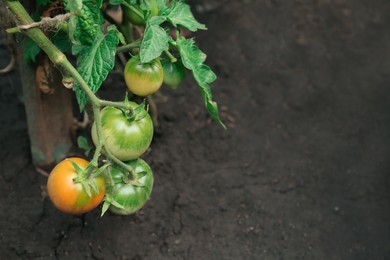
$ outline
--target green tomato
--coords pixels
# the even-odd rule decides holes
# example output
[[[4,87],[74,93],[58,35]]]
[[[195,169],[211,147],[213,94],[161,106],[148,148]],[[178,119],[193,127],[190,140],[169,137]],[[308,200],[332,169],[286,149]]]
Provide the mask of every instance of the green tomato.
[[[178,62],[173,63],[169,61],[163,63],[163,67],[164,79],[163,81],[165,84],[173,89],[177,89],[177,87],[181,84],[185,77],[185,71],[183,65]]]
[[[114,203],[124,208],[120,208],[111,204],[109,208],[110,211],[116,214],[123,215],[129,215],[134,213],[141,209],[145,205],[149,198],[152,191],[154,179],[152,171],[149,165],[141,159],[130,161],[125,163],[134,169],[137,179],[129,181],[128,173],[125,173],[121,167],[117,166],[110,166],[108,169],[108,177],[110,180],[109,196],[116,202]]]
[[[144,108],[135,110],[139,105],[133,102],[128,103],[134,108],[134,112],[138,114],[130,117],[122,110],[117,108],[107,106],[101,110],[102,131],[105,140],[106,148],[121,161],[126,161],[135,159],[142,155],[147,150],[151,143],[153,135],[153,122]],[[96,122],[94,122],[92,128],[92,138],[95,145],[98,145]]]
[[[136,25],[140,26],[145,25],[145,20],[143,12],[138,6],[134,5],[133,6],[134,9],[132,9],[123,4],[121,5],[124,17],[125,18],[133,24]]]
[[[130,91],[135,94],[142,97],[147,96],[154,93],[159,90],[163,82],[164,75],[163,74],[163,69],[160,61],[157,58],[149,63],[141,63],[139,57],[133,57],[127,62],[124,73],[124,78],[127,86]]]

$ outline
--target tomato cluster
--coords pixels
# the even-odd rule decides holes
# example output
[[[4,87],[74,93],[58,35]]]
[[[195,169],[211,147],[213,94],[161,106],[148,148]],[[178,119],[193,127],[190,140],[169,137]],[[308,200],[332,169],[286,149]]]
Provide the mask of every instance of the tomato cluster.
[[[124,215],[133,214],[144,206],[150,196],[153,185],[153,172],[147,163],[139,158],[150,146],[153,136],[153,123],[143,104],[139,105],[134,102],[126,101],[131,109],[126,110],[121,108],[106,106],[100,111],[101,127],[101,132],[104,142],[103,154],[108,153],[115,157],[131,168],[131,172],[125,167],[114,164],[107,164],[103,171],[92,167],[88,161],[80,158],[70,158],[59,163],[50,174],[48,181],[48,195],[57,209],[69,214],[83,214],[97,207],[104,198],[103,213],[108,209],[115,214]],[[163,83],[174,89],[178,87],[185,77],[184,67],[178,62],[173,63],[169,60],[162,60],[156,59],[148,63],[142,63],[136,55],[127,62],[124,73],[124,79],[129,90],[139,96],[146,96],[155,93]],[[91,131],[92,140],[97,147],[99,143],[98,132],[96,122],[94,122]]]

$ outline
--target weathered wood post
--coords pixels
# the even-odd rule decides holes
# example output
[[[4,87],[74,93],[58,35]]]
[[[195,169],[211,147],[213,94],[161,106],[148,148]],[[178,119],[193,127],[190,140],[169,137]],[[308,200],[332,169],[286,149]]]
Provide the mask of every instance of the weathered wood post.
[[[37,64],[33,65],[25,64],[23,60],[23,44],[19,44],[18,56],[17,58],[23,92],[23,99],[26,111],[32,159],[34,165],[44,168],[49,167],[66,156],[74,143],[75,130],[74,125],[72,102],[73,90],[66,89],[62,84],[62,78],[60,73],[53,66],[46,56],[42,55],[37,61]],[[25,6],[31,11],[36,1],[24,1]],[[45,88],[36,84],[44,80]]]

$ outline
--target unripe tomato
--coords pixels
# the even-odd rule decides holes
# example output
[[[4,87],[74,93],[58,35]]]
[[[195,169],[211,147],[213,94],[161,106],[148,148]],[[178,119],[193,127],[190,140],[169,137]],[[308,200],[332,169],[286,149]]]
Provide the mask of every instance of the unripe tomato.
[[[81,158],[70,158],[62,161],[53,169],[48,178],[47,187],[48,195],[56,208],[65,213],[79,215],[87,212],[97,207],[100,203],[105,195],[106,187],[104,179],[102,176],[94,177],[99,192],[97,193],[91,188],[91,196],[88,195],[82,184],[74,181],[74,179],[79,176],[71,162],[72,161],[84,170],[88,166],[89,162]]]
[[[142,155],[147,150],[151,143],[153,136],[153,123],[148,113],[144,109],[138,112],[143,114],[142,118],[138,118],[135,116],[129,117],[123,110],[112,107],[106,107],[101,110],[102,133],[105,139],[106,148],[117,158],[122,161],[126,161],[135,159]],[[94,144],[97,145],[98,141],[96,124],[94,121],[91,133]],[[130,102],[128,103],[134,108],[138,107],[138,103]]]
[[[164,79],[163,81],[165,84],[173,89],[177,89],[177,87],[181,84],[185,77],[185,71],[183,66],[179,62],[175,62],[173,63],[169,61],[167,61],[163,63],[163,67]]]
[[[141,159],[125,162],[133,168],[137,176],[137,180],[127,181],[129,174],[125,174],[122,168],[118,166],[110,166],[108,169],[109,179],[111,179],[110,195],[115,202],[124,208],[120,208],[112,205],[108,208],[113,213],[121,215],[129,215],[134,213],[141,209],[145,205],[149,198],[152,191],[154,179],[152,171],[148,164]]]
[[[138,11],[136,12],[130,8],[125,5],[121,5],[124,17],[125,18],[133,24],[136,25],[140,26],[145,25],[145,19],[143,13],[143,12],[139,7],[134,5],[133,7]]]
[[[128,88],[131,92],[139,96],[147,96],[154,93],[159,90],[163,82],[164,75],[163,74],[163,69],[160,61],[157,58],[149,63],[142,64],[138,57],[132,57],[127,63],[125,68],[124,75],[125,81]]]

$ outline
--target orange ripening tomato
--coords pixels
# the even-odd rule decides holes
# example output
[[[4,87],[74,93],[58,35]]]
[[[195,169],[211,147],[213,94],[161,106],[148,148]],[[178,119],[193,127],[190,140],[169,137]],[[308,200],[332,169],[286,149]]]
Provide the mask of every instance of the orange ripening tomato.
[[[90,211],[98,206],[103,199],[106,191],[106,187],[104,178],[100,176],[96,177],[90,177],[89,181],[94,181],[98,188],[98,193],[91,188],[91,196],[89,196],[81,182],[76,182],[75,179],[79,176],[71,161],[76,164],[82,169],[87,168],[89,162],[81,158],[69,158],[62,161],[53,169],[48,178],[47,187],[49,197],[56,208],[65,213],[70,214],[79,215]]]

